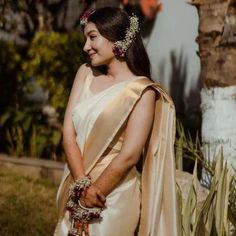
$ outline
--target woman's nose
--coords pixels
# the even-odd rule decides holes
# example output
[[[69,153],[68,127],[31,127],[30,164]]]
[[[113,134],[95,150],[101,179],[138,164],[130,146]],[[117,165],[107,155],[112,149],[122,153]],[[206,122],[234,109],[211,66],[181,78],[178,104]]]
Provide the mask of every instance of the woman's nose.
[[[86,40],[86,41],[84,45],[83,49],[87,54],[88,52],[91,48],[90,43],[89,45],[89,40]]]

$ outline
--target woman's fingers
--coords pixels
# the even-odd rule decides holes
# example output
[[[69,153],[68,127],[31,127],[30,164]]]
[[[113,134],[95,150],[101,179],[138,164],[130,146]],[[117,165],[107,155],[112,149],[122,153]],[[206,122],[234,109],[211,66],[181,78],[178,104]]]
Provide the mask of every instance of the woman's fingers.
[[[81,197],[80,200],[80,204],[84,207],[90,208],[97,207],[102,207],[100,208],[104,207],[104,203],[97,198],[87,198]]]
[[[91,208],[94,207],[100,207],[100,208],[104,207],[104,203],[100,200],[97,198],[93,198],[95,199],[87,199],[89,200],[85,199],[85,204],[86,206]]]
[[[106,201],[106,197],[102,194],[100,190],[97,191],[97,196],[99,200],[103,203],[107,202]]]
[[[86,197],[81,197],[79,201],[81,202],[79,203],[83,206],[82,207],[90,208],[94,207],[94,203],[91,201],[92,200]]]
[[[106,200],[105,196],[103,195],[99,189],[94,186],[90,186],[86,192],[80,199],[83,206],[88,207],[104,207],[104,204]]]
[[[80,200],[79,200],[81,205],[83,206],[81,207],[88,207],[84,198],[80,198]]]
[[[102,207],[104,207],[104,203],[99,199],[97,198],[93,205],[96,207],[104,208]]]

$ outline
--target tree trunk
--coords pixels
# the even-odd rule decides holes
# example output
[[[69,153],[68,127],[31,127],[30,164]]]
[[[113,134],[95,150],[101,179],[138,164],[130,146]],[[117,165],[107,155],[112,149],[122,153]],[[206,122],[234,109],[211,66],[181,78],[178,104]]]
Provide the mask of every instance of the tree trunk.
[[[197,41],[199,44],[199,56],[201,60],[201,77],[203,88],[201,92],[203,121],[202,128],[202,138],[204,146],[208,152],[208,156],[212,159],[215,153],[217,153],[222,146],[225,158],[236,168],[236,0],[191,0],[191,4],[197,6],[199,17],[199,34]]]

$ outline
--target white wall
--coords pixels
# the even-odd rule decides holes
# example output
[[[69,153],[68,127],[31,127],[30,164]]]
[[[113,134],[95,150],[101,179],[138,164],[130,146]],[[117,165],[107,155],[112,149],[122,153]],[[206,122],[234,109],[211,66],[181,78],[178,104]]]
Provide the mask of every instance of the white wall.
[[[186,86],[184,89],[185,96],[187,96],[191,88],[196,87],[200,71],[200,61],[196,53],[198,46],[195,40],[198,34],[198,18],[197,9],[193,6],[189,5],[185,0],[160,0],[163,4],[163,11],[160,12],[155,23],[154,29],[147,45],[147,50],[151,60],[152,67],[153,79],[161,83],[162,86],[169,91],[170,83],[170,79],[172,76],[172,66],[170,54],[173,50],[177,60],[177,67],[180,71],[175,74],[174,78],[176,81],[179,73],[184,77],[184,63],[186,66]],[[182,67],[181,65],[181,52],[182,54]]]

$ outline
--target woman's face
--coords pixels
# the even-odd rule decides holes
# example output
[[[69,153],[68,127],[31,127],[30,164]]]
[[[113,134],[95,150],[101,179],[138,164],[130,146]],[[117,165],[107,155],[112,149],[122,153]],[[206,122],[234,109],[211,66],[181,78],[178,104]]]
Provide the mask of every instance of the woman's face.
[[[86,38],[86,41],[83,50],[89,55],[91,62],[92,65],[95,66],[108,65],[115,57],[112,50],[113,43],[107,39],[102,36],[99,32],[95,24],[91,22],[90,22],[85,26],[84,30],[84,34]]]

